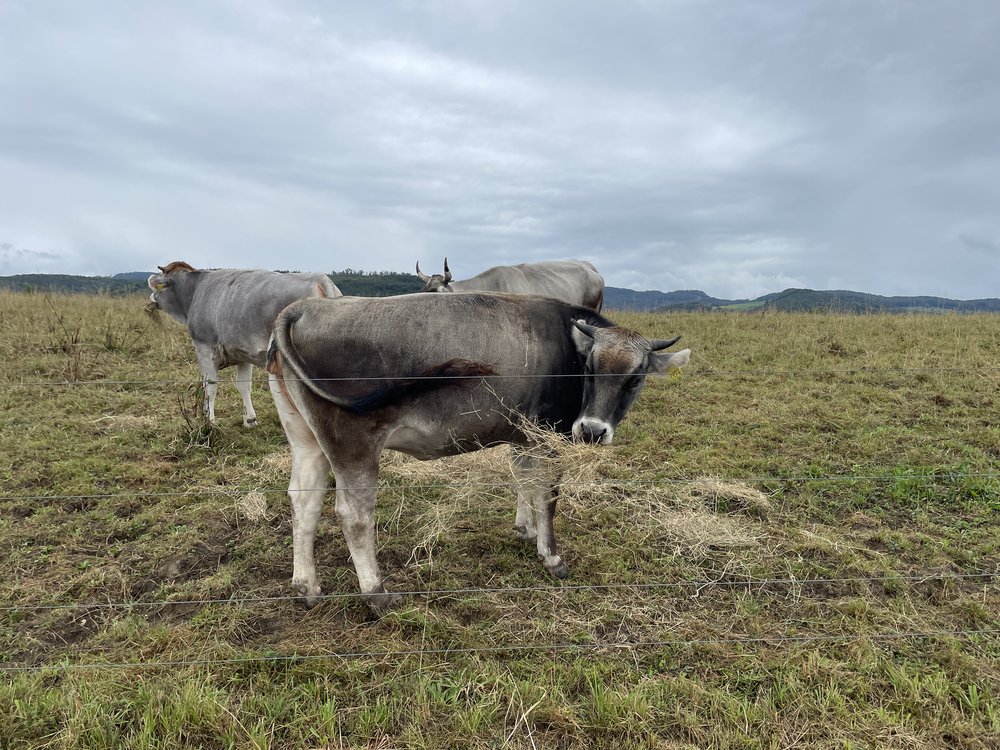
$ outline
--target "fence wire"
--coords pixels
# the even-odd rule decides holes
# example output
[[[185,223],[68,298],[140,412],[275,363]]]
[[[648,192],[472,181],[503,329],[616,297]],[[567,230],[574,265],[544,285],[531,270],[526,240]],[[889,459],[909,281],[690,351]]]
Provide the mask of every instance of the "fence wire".
[[[517,653],[558,653],[572,650],[587,651],[641,650],[709,645],[777,645],[799,643],[906,640],[949,637],[967,639],[998,636],[1000,629],[970,630],[902,631],[862,634],[817,634],[649,640],[629,642],[555,643],[336,652],[317,654],[277,654],[245,657],[129,662],[62,663],[41,665],[0,664],[0,672],[11,673],[109,669],[167,669],[272,663],[296,663],[342,659],[387,659],[411,657]],[[944,573],[823,578],[722,579],[626,584],[587,584],[554,586],[478,587],[401,591],[402,596],[435,598],[480,595],[546,594],[635,590],[693,589],[697,592],[708,588],[755,589],[777,586],[809,586],[825,584],[893,584],[903,582],[981,582],[984,586],[997,584],[1000,570],[960,574]],[[716,369],[706,366],[684,372],[684,378],[747,377],[759,378],[834,375],[886,375],[915,374],[992,376],[1000,372],[1000,367],[889,367]],[[301,595],[123,602],[79,602],[60,604],[15,604],[0,606],[0,612],[87,611],[187,606],[238,605],[305,600]],[[930,474],[811,475],[773,476],[763,475],[710,479],[734,483],[767,484],[826,482],[933,482],[969,479],[1000,479],[1000,473],[947,471]],[[78,501],[244,494],[285,495],[288,489],[223,486],[171,492],[126,491],[110,493],[0,496],[2,502]],[[201,387],[201,380],[92,380],[0,382],[0,388],[147,387]],[[705,479],[659,478],[655,479],[615,479],[557,483],[557,486],[669,486],[696,483]],[[541,380],[605,376],[581,374],[464,375],[444,378],[449,381]],[[377,490],[448,489],[468,486],[469,482],[436,482],[417,484],[384,484],[343,488]],[[440,380],[437,376],[357,376],[310,379],[331,382],[380,382]],[[321,601],[363,598],[361,592],[337,592],[317,596]],[[484,489],[508,489],[512,483],[474,483]],[[216,383],[236,385],[235,379],[219,379]]]
[[[987,374],[1000,373],[1000,367],[936,367],[924,366],[885,368],[864,366],[847,368],[802,368],[798,369],[760,368],[740,370],[718,370],[708,367],[684,371],[683,378],[746,376],[844,375],[849,374],[912,374],[925,373],[948,374]],[[451,381],[466,380],[540,380],[586,378],[621,377],[621,374],[610,373],[542,374],[517,374],[431,376],[409,375],[388,376],[384,375],[314,378],[283,377],[286,382],[295,382],[307,380],[314,382],[381,382],[443,380]],[[29,387],[69,387],[103,385],[112,386],[148,386],[152,387],[171,386],[200,387],[202,380],[128,380],[94,379],[89,380],[35,381],[10,381],[0,382],[0,388]],[[236,379],[214,379],[213,383],[236,385]]]
[[[450,589],[421,589],[391,592],[406,597],[440,598],[486,594],[500,595],[540,593],[550,595],[560,593],[625,591],[632,590],[695,589],[699,591],[712,587],[758,589],[773,586],[797,586],[806,587],[824,584],[862,583],[867,584],[940,581],[944,582],[983,581],[985,586],[1000,582],[1000,570],[969,573],[931,573],[904,575],[858,576],[827,578],[784,578],[735,580],[722,578],[685,581],[595,584],[573,584],[550,586],[468,587]],[[234,596],[226,598],[121,602],[100,602],[53,604],[17,604],[0,606],[0,612],[62,611],[75,610],[91,611],[188,606],[235,605],[295,601],[305,601],[305,595],[284,595],[259,597]],[[335,592],[312,597],[316,601],[363,599],[368,595],[359,592]]]
[[[265,495],[282,495],[299,492],[332,492],[337,489],[357,491],[371,490],[384,492],[435,489],[460,489],[473,486],[486,490],[508,489],[517,484],[513,480],[506,482],[465,482],[385,483],[370,485],[348,485],[311,488],[274,488],[225,485],[184,490],[155,492],[136,490],[108,493],[24,495],[0,495],[1,502],[85,501],[108,500],[142,497],[147,498],[185,497],[209,495],[216,496],[231,496],[253,493]],[[945,471],[926,474],[815,475],[753,475],[730,477],[670,478],[642,479],[610,479],[555,482],[555,488],[584,487],[654,487],[696,484],[707,481],[730,483],[758,484],[866,482],[951,482],[964,479],[1000,479],[1000,472]]]
[[[723,638],[672,639],[626,642],[600,642],[582,643],[566,642],[543,644],[518,644],[466,647],[450,647],[369,651],[335,652],[319,654],[281,654],[241,657],[132,662],[61,663],[42,665],[0,665],[0,672],[12,673],[122,669],[173,669],[209,666],[233,666],[253,664],[302,663],[327,660],[366,659],[387,659],[413,657],[519,653],[556,653],[566,651],[631,651],[664,648],[680,648],[704,645],[770,645],[866,641],[911,640],[930,638],[961,638],[970,640],[979,637],[990,637],[1000,635],[1000,628],[974,630],[900,631],[862,634],[824,634],[777,636],[747,636]]]

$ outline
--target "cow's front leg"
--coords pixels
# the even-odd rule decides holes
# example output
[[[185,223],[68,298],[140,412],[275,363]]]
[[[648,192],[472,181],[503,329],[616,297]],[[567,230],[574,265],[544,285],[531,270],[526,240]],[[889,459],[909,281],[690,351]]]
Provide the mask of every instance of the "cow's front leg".
[[[534,516],[534,504],[533,493],[538,490],[532,486],[531,479],[524,483],[522,479],[530,476],[534,468],[533,459],[517,446],[512,445],[512,460],[514,468],[517,487],[517,507],[513,529],[517,538],[523,541],[535,541],[537,534]]]
[[[557,492],[549,460],[526,453],[516,451],[514,465],[518,477],[519,493],[518,513],[521,514],[521,499],[531,500],[534,511],[537,553],[546,569],[554,576],[561,579],[566,577],[568,573],[566,566],[558,554],[554,528],[554,520]]]
[[[205,416],[211,424],[215,422],[215,412],[214,408],[218,387],[218,371],[212,353],[212,348],[203,344],[195,343],[196,356],[203,378],[204,402],[203,410]]]
[[[566,578],[568,574],[567,567],[557,552],[557,547],[554,529],[554,520],[557,501],[557,489],[553,483],[546,493],[539,493],[536,497],[536,504],[535,508],[537,528],[537,536],[536,541],[538,554],[546,569],[554,576],[561,579]]]
[[[385,591],[376,557],[374,521],[377,494],[376,489],[378,465],[376,456],[374,465],[362,468],[334,466],[337,499],[336,510],[358,577],[360,589],[372,610],[377,614],[381,614],[402,601],[402,596]]]
[[[236,364],[236,386],[242,398],[244,418],[243,423],[245,427],[251,427],[255,426],[257,422],[257,417],[251,399],[253,365],[249,363]]]

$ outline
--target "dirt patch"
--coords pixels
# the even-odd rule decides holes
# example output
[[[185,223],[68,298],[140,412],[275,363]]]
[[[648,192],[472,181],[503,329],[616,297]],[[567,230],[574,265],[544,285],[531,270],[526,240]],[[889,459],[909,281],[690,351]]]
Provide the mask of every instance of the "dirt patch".
[[[228,545],[223,541],[198,541],[186,550],[163,557],[157,560],[149,574],[133,581],[130,587],[132,596],[137,598],[156,590],[163,584],[185,582],[213,575],[230,559],[231,554]]]

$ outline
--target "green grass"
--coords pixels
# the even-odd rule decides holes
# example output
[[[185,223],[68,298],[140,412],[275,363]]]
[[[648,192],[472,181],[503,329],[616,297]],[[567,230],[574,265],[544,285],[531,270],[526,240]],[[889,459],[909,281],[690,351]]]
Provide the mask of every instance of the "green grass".
[[[378,534],[380,560],[394,590],[495,589],[412,598],[378,622],[353,597],[333,598],[308,612],[292,601],[48,610],[10,609],[11,605],[284,597],[291,570],[286,444],[263,380],[254,387],[260,428],[243,430],[239,398],[230,382],[221,384],[214,428],[199,421],[193,349],[181,327],[145,317],[142,298],[0,294],[0,528],[4,574],[0,588],[0,663],[31,670],[5,673],[0,683],[0,748],[488,748],[501,746],[551,748],[991,748],[1000,745],[1000,639],[996,636],[885,637],[895,633],[946,633],[1000,628],[1000,597],[993,579],[922,577],[998,570],[1000,535],[1000,317],[991,315],[639,314],[611,316],[652,336],[682,334],[694,357],[683,377],[652,381],[608,448],[591,451],[567,473],[603,483],[566,486],[556,526],[571,585],[677,583],[675,588],[570,589],[547,577],[533,552],[512,538],[513,492],[475,484],[508,477],[502,450],[421,465],[392,459],[383,470]],[[356,592],[356,581],[330,500],[316,545],[320,574],[327,593]],[[800,582],[689,587],[690,582],[749,579]],[[612,482],[632,479],[691,480],[654,486]]]

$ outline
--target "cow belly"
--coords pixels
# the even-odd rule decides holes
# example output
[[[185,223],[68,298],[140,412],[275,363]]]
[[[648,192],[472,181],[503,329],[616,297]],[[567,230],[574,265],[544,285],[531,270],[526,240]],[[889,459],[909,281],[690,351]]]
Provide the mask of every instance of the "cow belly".
[[[236,345],[225,346],[217,343],[212,349],[213,360],[217,368],[221,369],[240,364],[252,364],[262,368],[266,363],[266,351],[255,347],[251,352],[251,347]]]
[[[384,447],[402,452],[420,460],[429,460],[478,450],[487,447],[510,442],[515,438],[514,431],[509,425],[499,426],[491,430],[480,429],[474,432],[457,431],[453,429],[444,429],[438,424],[428,422],[424,424],[414,423],[402,425],[392,431],[385,442]]]

